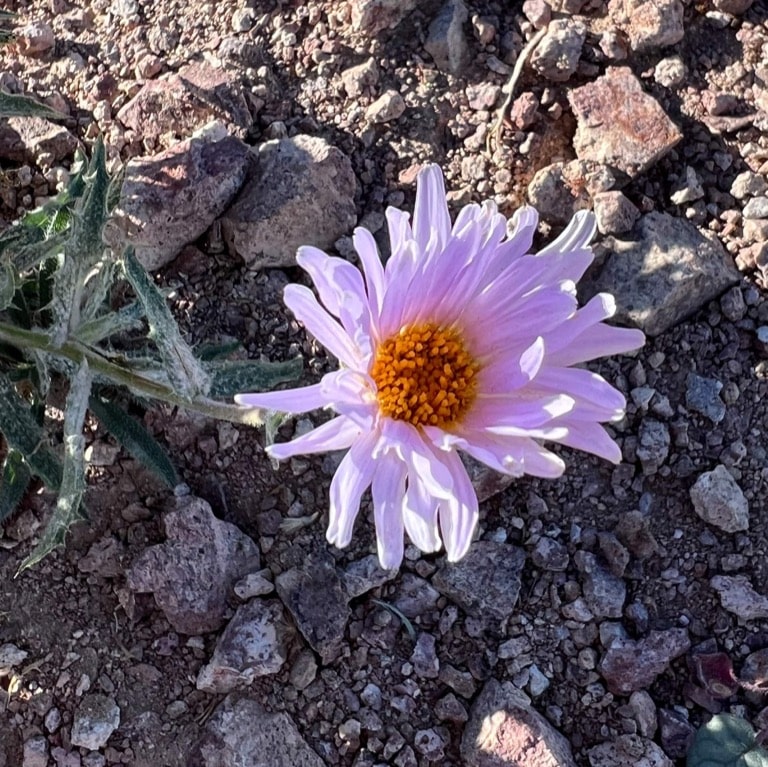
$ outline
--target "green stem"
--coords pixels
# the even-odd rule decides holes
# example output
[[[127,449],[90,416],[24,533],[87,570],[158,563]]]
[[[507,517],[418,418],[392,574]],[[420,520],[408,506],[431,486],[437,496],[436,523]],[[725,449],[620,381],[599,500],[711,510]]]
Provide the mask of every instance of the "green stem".
[[[217,419],[245,425],[255,426],[263,424],[260,411],[220,402],[204,397],[185,398],[176,393],[170,386],[148,379],[110,361],[96,351],[76,341],[68,340],[58,347],[54,346],[48,336],[42,332],[23,329],[0,321],[0,340],[22,349],[34,349],[68,359],[79,364],[85,359],[93,373],[108,378],[117,384],[124,386],[139,395],[155,399]]]

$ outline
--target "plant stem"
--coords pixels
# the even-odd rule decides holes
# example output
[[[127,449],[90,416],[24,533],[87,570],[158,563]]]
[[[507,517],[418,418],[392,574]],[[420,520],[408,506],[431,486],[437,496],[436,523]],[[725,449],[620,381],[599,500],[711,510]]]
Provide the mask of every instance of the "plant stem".
[[[56,356],[62,357],[79,364],[85,359],[94,374],[103,376],[139,395],[162,401],[213,418],[251,426],[261,425],[263,421],[260,411],[201,397],[186,398],[175,392],[170,386],[144,377],[126,368],[111,362],[97,351],[76,341],[68,340],[58,347],[54,345],[45,333],[19,328],[0,321],[0,340],[22,349],[35,349]]]

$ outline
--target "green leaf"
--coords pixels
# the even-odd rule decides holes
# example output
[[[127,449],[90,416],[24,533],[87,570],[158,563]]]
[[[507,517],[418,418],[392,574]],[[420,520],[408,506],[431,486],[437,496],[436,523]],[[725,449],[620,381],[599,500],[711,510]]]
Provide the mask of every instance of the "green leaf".
[[[77,331],[77,340],[86,345],[93,345],[118,333],[140,329],[143,325],[143,310],[140,304],[134,302],[116,311],[112,311],[83,323]]]
[[[102,423],[110,434],[116,438],[125,448],[130,453],[158,475],[169,487],[174,488],[178,483],[177,474],[167,454],[161,446],[140,422],[132,418],[117,405],[99,396],[91,396],[89,405],[92,412]]]
[[[297,358],[284,362],[275,362],[252,360],[209,363],[206,367],[212,377],[210,397],[229,398],[238,393],[253,391],[264,391],[272,389],[280,383],[295,381],[299,379],[303,371],[303,362],[301,358]]]
[[[198,359],[202,361],[207,362],[219,359],[225,357],[242,348],[242,344],[238,341],[218,344],[201,344],[195,348],[195,354]]]
[[[149,337],[155,344],[165,365],[166,371],[171,384],[179,395],[189,399],[201,394],[206,396],[210,387],[210,377],[183,338],[162,293],[135,256],[133,248],[129,247],[124,251],[122,261],[126,277],[134,289],[145,311],[150,328]]]
[[[85,439],[82,433],[91,387],[92,377],[87,361],[84,360],[71,381],[65,407],[64,428],[64,455],[62,479],[54,512],[39,542],[17,570],[17,576],[24,570],[38,563],[54,549],[64,544],[67,532],[73,523],[85,518],[80,508],[86,487],[84,450],[85,446]]]
[[[10,449],[4,461],[2,469],[2,478],[0,486],[0,524],[13,513],[22,499],[31,481],[31,474],[20,452]]]
[[[0,118],[5,118],[18,116],[23,117],[40,117],[52,120],[57,120],[68,119],[68,116],[57,111],[43,104],[28,96],[24,95],[10,94],[0,91]]]
[[[46,443],[42,428],[35,419],[28,404],[17,392],[14,385],[8,377],[0,373],[0,428],[9,446],[21,453],[32,472],[42,480],[51,490],[59,490],[62,478],[62,468],[58,458]]]
[[[698,730],[691,748],[688,753],[686,763],[687,767],[768,767],[768,751],[759,746],[753,728],[745,720],[730,714],[720,714],[715,716]]]
[[[9,261],[3,261],[0,265],[0,311],[5,309],[12,303],[16,288],[16,271]]]

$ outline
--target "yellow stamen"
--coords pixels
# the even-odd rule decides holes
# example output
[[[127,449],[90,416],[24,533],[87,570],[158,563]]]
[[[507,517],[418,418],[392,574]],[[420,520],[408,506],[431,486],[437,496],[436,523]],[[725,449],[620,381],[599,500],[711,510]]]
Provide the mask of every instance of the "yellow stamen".
[[[466,348],[462,336],[454,328],[443,328],[430,322],[405,327],[379,345],[371,372],[372,377],[377,387],[377,397],[382,414],[394,419],[407,421],[415,426],[430,425],[445,428],[460,422],[473,403],[476,393],[476,376],[480,366]]]

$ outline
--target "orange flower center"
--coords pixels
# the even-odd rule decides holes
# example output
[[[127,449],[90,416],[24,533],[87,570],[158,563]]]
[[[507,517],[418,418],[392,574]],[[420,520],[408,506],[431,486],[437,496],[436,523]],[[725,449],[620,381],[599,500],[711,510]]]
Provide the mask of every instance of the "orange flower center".
[[[372,377],[377,387],[377,397],[382,414],[394,419],[407,421],[415,426],[429,425],[445,428],[460,422],[473,403],[476,393],[476,376],[480,366],[467,350],[459,332],[452,328],[442,328],[430,322],[405,327],[379,345],[371,372]]]

